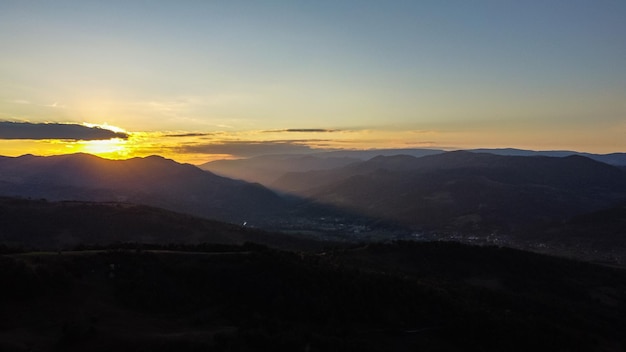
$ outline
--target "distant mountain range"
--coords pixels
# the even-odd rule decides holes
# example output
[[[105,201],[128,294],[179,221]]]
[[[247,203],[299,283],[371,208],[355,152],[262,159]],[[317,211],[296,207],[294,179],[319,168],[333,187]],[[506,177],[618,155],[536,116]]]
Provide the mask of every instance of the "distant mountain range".
[[[427,156],[419,158],[404,155],[392,156],[379,156],[364,162],[352,164],[341,168],[286,174],[272,184],[273,188],[367,215],[395,221],[418,229],[481,232],[526,230],[538,224],[562,221],[572,216],[613,206],[626,198],[626,174],[619,168],[581,156],[555,157],[535,156],[531,157],[499,155],[458,151]]]
[[[468,151],[479,153],[486,153],[499,155],[516,156],[537,156],[560,157],[564,157],[576,155],[587,157],[591,159],[612,165],[621,167],[626,166],[626,153],[597,154],[571,151],[539,151],[525,150],[510,148],[504,148],[502,149],[478,149],[470,150]]]
[[[433,149],[375,149],[371,150],[354,150],[336,151],[305,154],[263,155],[246,159],[224,160],[218,160],[199,165],[201,168],[226,177],[243,180],[250,182],[257,182],[267,186],[272,185],[278,179],[288,172],[299,172],[331,169],[348,165],[352,163],[365,161],[378,156],[385,156],[406,155],[416,157],[447,153],[445,150]],[[483,149],[467,150],[471,152],[510,156],[539,156],[562,157],[577,155],[584,156],[597,161],[620,167],[626,167],[626,153],[598,154],[584,153],[572,151],[536,151],[507,148],[505,149]]]
[[[536,245],[577,247],[577,243],[586,243],[586,247],[613,253],[611,248],[622,248],[626,234],[623,230],[623,211],[618,211],[626,202],[626,173],[622,168],[583,156],[501,155],[492,153],[463,151],[405,150],[416,155],[381,155],[365,160],[346,156],[357,152],[337,152],[306,156],[264,156],[230,164],[237,173],[253,165],[270,187],[215,175],[192,165],[179,163],[156,156],[115,161],[84,154],[43,157],[28,155],[20,157],[0,157],[0,196],[45,199],[50,201],[109,202],[141,204],[236,224],[307,235],[319,239],[342,241],[383,240],[419,237],[433,239],[481,238],[496,243],[521,248],[529,248]],[[597,213],[612,215],[609,222]],[[626,250],[619,249],[619,257],[626,257]],[[367,150],[362,156],[376,152]]]

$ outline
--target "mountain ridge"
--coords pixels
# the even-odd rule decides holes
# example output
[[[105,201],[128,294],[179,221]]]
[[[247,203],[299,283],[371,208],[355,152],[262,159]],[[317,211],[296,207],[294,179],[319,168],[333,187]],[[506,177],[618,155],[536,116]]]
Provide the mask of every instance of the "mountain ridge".
[[[497,243],[525,249],[544,243],[556,244],[550,236],[565,239],[571,227],[559,226],[578,216],[608,209],[626,201],[626,173],[622,169],[582,156],[553,157],[539,156],[507,156],[465,151],[454,151],[418,157],[407,155],[379,156],[360,162],[351,162],[342,167],[287,174],[281,179],[284,183],[275,187],[283,193],[277,193],[260,185],[225,178],[200,169],[190,164],[182,164],[157,156],[115,161],[84,154],[53,157],[26,156],[0,159],[0,195],[26,197],[35,199],[137,203],[237,224],[310,236],[323,240],[342,241],[366,241],[416,238],[437,240],[442,238],[465,241],[472,237],[486,243]],[[602,248],[606,249],[621,239],[617,224],[598,234]],[[585,225],[585,230],[574,233],[581,238],[594,236],[592,225]]]
[[[231,178],[260,183],[266,186],[270,186],[287,173],[324,170],[347,166],[352,163],[363,162],[379,156],[387,156],[404,155],[418,157],[441,154],[450,152],[442,149],[373,149],[371,150],[342,150],[322,152],[314,152],[306,154],[282,154],[262,155],[244,159],[216,160],[199,165],[200,168]],[[591,153],[571,151],[537,151],[511,148],[491,149],[484,148],[480,149],[467,149],[462,151],[508,156],[537,156],[566,157],[572,155],[581,155],[597,161],[620,167],[626,167],[626,153],[595,154]]]
[[[222,177],[200,169],[190,164],[180,164],[172,160],[157,156],[119,160],[108,160],[88,154],[71,154],[47,157],[28,156],[0,159],[0,194],[7,196],[46,198],[51,200],[124,201],[146,204],[173,210],[180,210],[205,217],[214,218],[236,222],[261,218],[271,212],[287,206],[279,196],[259,184],[252,184]]]
[[[474,231],[485,225],[483,230],[496,229],[505,230],[536,222],[563,220],[571,216],[604,208],[626,199],[626,174],[618,168],[579,155],[560,158],[540,156],[504,156],[463,151],[457,151],[418,158],[410,156],[377,157],[364,162],[337,169],[287,174],[274,187],[324,203],[343,207],[372,216],[376,215],[413,226],[437,229],[462,229]]]

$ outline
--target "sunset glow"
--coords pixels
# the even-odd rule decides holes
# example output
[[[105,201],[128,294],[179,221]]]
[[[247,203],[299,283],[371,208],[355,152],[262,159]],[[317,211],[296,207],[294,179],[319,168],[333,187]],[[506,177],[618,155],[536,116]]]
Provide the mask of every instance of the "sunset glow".
[[[0,155],[41,154],[84,152],[115,159],[158,154],[184,162],[200,163],[219,158],[240,158],[266,152],[304,152],[339,149],[406,148],[460,149],[488,147],[536,149],[565,149],[598,153],[626,152],[626,71],[623,67],[626,2],[580,1],[565,6],[557,2],[444,2],[364,1],[267,3],[254,1],[173,3],[159,0],[145,4],[132,2],[6,1],[0,4],[0,44],[3,49],[0,64],[0,121],[25,124],[21,126],[0,127]],[[92,130],[58,134],[64,127],[51,124],[83,126]]]
[[[111,159],[125,159],[132,155],[130,150],[125,147],[127,142],[123,140],[119,139],[113,139],[111,140],[97,141],[77,142],[77,151],[96,155],[104,157]]]

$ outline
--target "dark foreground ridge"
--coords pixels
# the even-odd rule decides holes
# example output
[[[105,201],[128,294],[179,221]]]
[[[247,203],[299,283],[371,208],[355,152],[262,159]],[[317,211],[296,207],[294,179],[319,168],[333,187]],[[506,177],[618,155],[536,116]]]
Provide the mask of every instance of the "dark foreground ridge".
[[[272,232],[196,217],[191,215],[143,205],[114,202],[101,203],[97,202],[74,201],[51,202],[44,200],[38,200],[4,197],[0,197],[0,244],[25,250],[67,250],[79,246],[106,246],[111,244],[132,242],[146,244],[197,244],[204,243],[236,245],[252,242],[283,249],[314,250],[323,248],[322,243],[295,236]]]
[[[150,249],[114,249],[91,251],[8,254],[0,256],[0,309],[4,318],[0,321],[0,351],[416,351],[619,351],[625,347],[626,315],[626,271],[514,250],[492,247],[474,247],[451,243],[422,243],[400,242],[333,250],[315,254],[278,251],[260,246],[163,246]]]

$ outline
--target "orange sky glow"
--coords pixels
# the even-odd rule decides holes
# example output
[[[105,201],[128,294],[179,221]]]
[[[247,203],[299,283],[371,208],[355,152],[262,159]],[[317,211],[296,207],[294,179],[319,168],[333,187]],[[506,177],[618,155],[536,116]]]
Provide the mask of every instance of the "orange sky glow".
[[[15,156],[26,154],[47,155],[84,152],[115,159],[158,154],[178,161],[197,164],[220,158],[242,158],[261,154],[300,153],[339,149],[419,148],[445,149],[510,148],[541,150],[568,150],[596,153],[626,152],[626,40],[626,2],[622,1],[487,1],[376,1],[364,0],[267,2],[250,0],[180,2],[166,1],[27,1],[7,0],[0,3],[0,155]]]
[[[71,153],[88,153],[111,159],[124,159],[154,155],[160,155],[181,162],[199,164],[218,159],[233,159],[264,154],[303,153],[343,149],[351,149],[355,150],[397,148],[426,148],[450,150],[480,148],[495,148],[514,147],[522,149],[547,150],[568,150],[589,151],[601,154],[612,152],[620,147],[617,142],[614,148],[594,145],[594,140],[585,133],[573,133],[569,139],[562,138],[556,142],[550,131],[531,134],[523,130],[513,133],[505,133],[495,130],[471,131],[447,131],[443,132],[412,130],[361,130],[296,132],[282,131],[261,131],[215,132],[208,133],[176,131],[150,132],[129,132],[115,126],[101,126],[119,132],[128,132],[128,139],[117,138],[105,140],[0,140],[0,148],[5,156],[17,156],[25,154],[46,155],[55,155]],[[266,151],[262,145],[279,145],[281,149]],[[248,146],[250,150],[242,153],[241,148],[230,150],[232,146]],[[255,148],[261,149],[255,154]],[[619,131],[615,134],[619,137]]]

